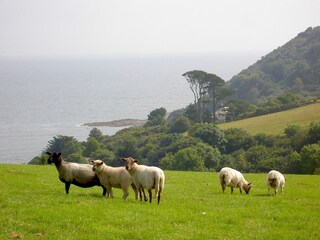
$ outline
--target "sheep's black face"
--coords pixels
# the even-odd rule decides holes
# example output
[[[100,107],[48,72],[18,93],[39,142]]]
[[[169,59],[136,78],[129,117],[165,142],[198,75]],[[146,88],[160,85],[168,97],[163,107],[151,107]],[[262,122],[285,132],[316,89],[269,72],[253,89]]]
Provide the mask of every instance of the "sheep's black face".
[[[251,187],[251,183],[250,183],[242,188],[245,190],[246,194],[249,194]]]
[[[61,153],[57,153],[55,152],[51,154],[52,153],[48,152],[47,153],[49,156],[48,161],[47,159],[48,164],[57,163],[58,163],[62,160],[60,159]]]

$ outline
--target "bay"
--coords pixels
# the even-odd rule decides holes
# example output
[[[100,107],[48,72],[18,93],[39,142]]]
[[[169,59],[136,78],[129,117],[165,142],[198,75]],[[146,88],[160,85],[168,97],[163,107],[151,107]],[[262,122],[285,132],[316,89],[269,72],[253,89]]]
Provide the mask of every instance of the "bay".
[[[134,119],[147,119],[147,115],[156,108],[164,107],[168,112],[185,107],[193,102],[193,96],[188,84],[181,75],[187,71],[200,70],[216,74],[227,81],[234,75],[255,62],[261,57],[261,53],[217,53],[209,54],[162,56],[130,57],[64,58],[0,59],[0,163],[26,163],[36,156],[40,154],[50,140],[57,135],[73,136],[80,141],[85,141],[92,127],[81,126],[85,123],[110,121],[127,118]],[[111,135],[123,128],[104,127],[98,127],[104,134]]]

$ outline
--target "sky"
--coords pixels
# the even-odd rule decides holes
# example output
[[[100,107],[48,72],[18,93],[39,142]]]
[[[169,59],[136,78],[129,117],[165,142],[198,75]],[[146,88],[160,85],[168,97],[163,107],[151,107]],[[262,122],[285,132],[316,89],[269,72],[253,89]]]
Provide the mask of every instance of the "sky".
[[[0,0],[0,57],[25,57],[52,56],[56,57],[101,56],[154,55],[229,52],[263,52],[267,53],[281,46],[309,27],[315,27],[320,25],[320,0],[185,0],[43,0]]]

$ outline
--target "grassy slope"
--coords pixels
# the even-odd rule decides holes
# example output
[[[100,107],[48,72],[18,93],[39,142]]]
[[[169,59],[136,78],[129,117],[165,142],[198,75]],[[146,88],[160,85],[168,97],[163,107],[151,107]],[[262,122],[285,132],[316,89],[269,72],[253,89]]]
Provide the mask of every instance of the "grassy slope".
[[[52,166],[6,165],[0,165],[0,220],[1,226],[0,239],[160,239],[319,239],[320,215],[320,190],[318,186],[320,176],[286,175],[287,183],[284,195],[270,197],[266,195],[267,191],[265,184],[266,174],[245,174],[246,179],[253,183],[253,188],[250,195],[240,195],[237,188],[232,196],[229,188],[225,195],[221,193],[217,173],[181,172],[166,171],[166,182],[160,205],[138,202],[134,199],[132,190],[127,201],[121,200],[122,192],[116,188],[114,199],[102,198],[100,188],[82,189],[71,185],[69,196],[64,193],[64,186],[58,179],[56,169]]]
[[[284,129],[289,125],[296,125],[307,126],[312,122],[316,122],[320,121],[320,103],[315,103],[302,107],[276,113],[260,116],[232,122],[225,123],[219,124],[219,127],[223,129],[232,128],[242,128],[246,130],[250,134],[254,135],[258,133],[264,133],[274,135],[280,135],[284,133]]]

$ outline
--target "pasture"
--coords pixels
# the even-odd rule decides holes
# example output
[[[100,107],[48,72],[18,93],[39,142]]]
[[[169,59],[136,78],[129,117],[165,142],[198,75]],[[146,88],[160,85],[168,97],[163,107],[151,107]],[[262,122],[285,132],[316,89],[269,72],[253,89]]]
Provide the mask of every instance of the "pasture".
[[[306,127],[310,125],[311,122],[318,122],[320,118],[320,104],[319,102],[311,104],[301,107],[288,110],[265,115],[254,117],[236,121],[230,122],[222,123],[218,125],[220,129],[237,128],[241,128],[247,131],[249,134],[254,135],[259,133],[263,133],[271,135],[280,135],[284,134],[284,129],[289,125],[297,125]]]
[[[219,184],[217,173],[209,172],[185,172],[165,171],[166,177],[166,182],[159,206],[154,199],[152,203],[135,201],[132,189],[126,201],[122,199],[122,190],[114,189],[115,198],[111,199],[102,196],[102,191],[100,187],[84,189],[71,185],[69,195],[65,194],[64,185],[58,179],[58,174],[54,166],[4,165],[0,165],[0,220],[1,226],[0,239],[175,239],[320,239],[320,233],[320,176],[302,175],[286,175],[286,184],[284,195],[272,196],[267,196],[266,174],[244,174],[245,178],[253,184],[250,195],[240,194],[236,188],[231,196],[229,187],[224,195]]]

